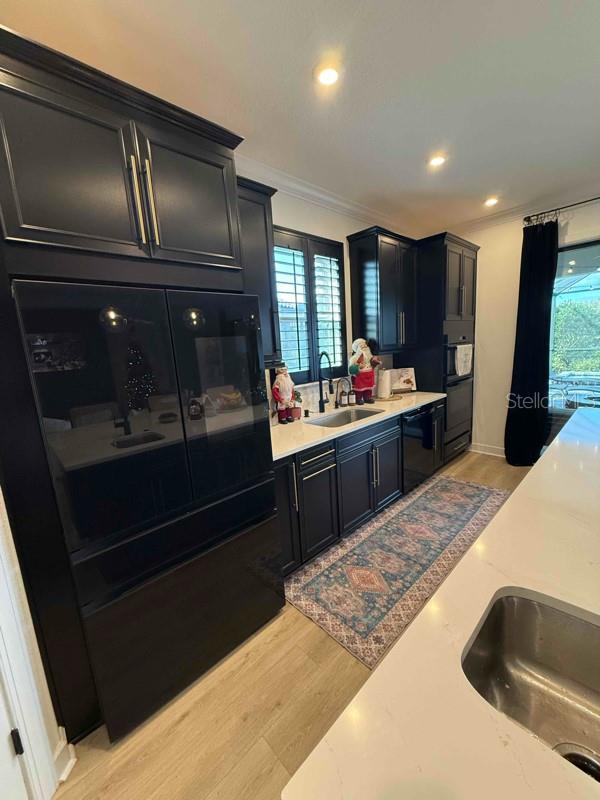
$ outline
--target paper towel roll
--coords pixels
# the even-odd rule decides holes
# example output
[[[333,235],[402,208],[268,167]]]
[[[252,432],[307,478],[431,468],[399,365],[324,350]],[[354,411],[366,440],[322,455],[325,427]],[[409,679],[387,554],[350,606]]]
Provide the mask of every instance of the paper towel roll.
[[[377,386],[377,397],[380,399],[386,399],[390,397],[391,393],[391,371],[379,367],[378,373]]]

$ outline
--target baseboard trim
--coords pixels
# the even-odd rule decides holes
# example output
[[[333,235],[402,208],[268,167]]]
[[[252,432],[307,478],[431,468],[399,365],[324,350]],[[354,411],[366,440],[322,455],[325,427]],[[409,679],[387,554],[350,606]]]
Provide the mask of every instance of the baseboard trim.
[[[67,742],[65,730],[61,727],[59,730],[61,740],[55,749],[54,754],[54,762],[57,779],[59,783],[65,782],[69,776],[77,760],[76,752],[74,746]]]
[[[470,447],[470,451],[483,454],[504,458],[505,456],[504,448],[502,447],[491,445],[489,445],[473,442]]]

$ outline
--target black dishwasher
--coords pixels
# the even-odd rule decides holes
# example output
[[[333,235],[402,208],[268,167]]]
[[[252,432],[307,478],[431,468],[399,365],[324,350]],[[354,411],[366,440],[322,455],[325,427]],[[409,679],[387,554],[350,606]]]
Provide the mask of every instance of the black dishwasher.
[[[413,412],[402,415],[403,446],[403,463],[404,493],[406,494],[432,475],[443,463],[444,400],[426,405]]]

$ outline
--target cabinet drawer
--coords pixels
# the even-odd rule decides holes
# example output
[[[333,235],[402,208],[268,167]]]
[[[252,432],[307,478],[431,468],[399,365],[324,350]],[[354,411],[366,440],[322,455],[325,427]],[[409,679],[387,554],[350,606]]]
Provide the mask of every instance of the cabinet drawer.
[[[463,452],[469,447],[471,439],[471,434],[468,432],[445,444],[445,462],[449,461]]]
[[[312,469],[317,465],[328,462],[335,459],[335,455],[336,451],[334,442],[329,441],[309,449],[298,454],[297,459],[298,468],[301,473]]]
[[[340,438],[337,442],[337,447],[338,453],[342,453],[373,440],[378,437],[397,430],[401,422],[401,417],[397,416],[379,423],[371,425],[362,430],[357,431]]]

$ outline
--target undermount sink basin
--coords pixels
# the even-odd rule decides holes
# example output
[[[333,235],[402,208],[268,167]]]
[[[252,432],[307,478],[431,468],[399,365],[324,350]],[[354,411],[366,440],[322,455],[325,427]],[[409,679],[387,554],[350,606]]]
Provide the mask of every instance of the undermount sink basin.
[[[307,424],[333,428],[338,427],[382,413],[382,409],[347,409],[320,419],[309,420]]]
[[[118,449],[127,448],[161,440],[166,437],[162,434],[151,431],[142,431],[144,432],[133,434],[127,434],[121,437],[114,439],[111,444]]]
[[[471,684],[483,698],[495,708],[529,730],[557,752],[596,780],[600,780],[600,627],[540,602],[517,596],[505,596],[495,601],[463,662],[463,671]]]

